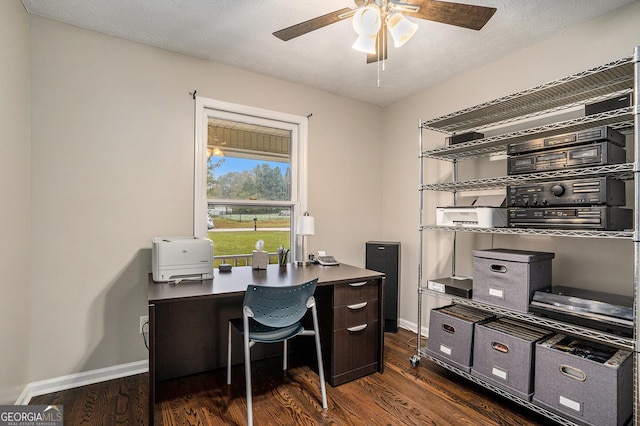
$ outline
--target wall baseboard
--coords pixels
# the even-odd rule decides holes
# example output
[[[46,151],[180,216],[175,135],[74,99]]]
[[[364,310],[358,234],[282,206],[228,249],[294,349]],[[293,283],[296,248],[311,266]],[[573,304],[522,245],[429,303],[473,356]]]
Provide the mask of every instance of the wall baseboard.
[[[399,326],[415,333],[417,333],[417,324],[412,322],[407,321],[401,318],[399,320]],[[427,337],[428,337],[428,327],[423,326],[422,329],[422,336]]]
[[[14,405],[24,405],[28,404],[32,397],[69,389],[110,380],[148,372],[148,360],[143,360],[130,363],[99,369],[33,382],[28,384],[23,391]]]

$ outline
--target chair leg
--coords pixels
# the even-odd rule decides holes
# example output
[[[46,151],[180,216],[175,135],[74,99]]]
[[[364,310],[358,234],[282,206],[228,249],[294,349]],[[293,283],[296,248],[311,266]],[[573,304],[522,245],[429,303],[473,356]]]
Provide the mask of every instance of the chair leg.
[[[316,347],[318,367],[320,384],[321,388],[322,402],[323,409],[328,409],[324,373],[322,355],[320,341],[319,328],[315,303],[312,307],[312,314],[314,327],[314,331]]]
[[[245,316],[243,316],[244,328],[243,338],[244,342],[244,353],[246,389],[247,418],[247,426],[253,426],[252,413],[252,402],[251,367],[250,363],[251,361],[250,354],[249,331],[249,327],[248,318]]]
[[[231,373],[232,351],[232,326],[230,322],[228,324],[228,349],[227,370],[227,384],[230,385],[231,383]]]

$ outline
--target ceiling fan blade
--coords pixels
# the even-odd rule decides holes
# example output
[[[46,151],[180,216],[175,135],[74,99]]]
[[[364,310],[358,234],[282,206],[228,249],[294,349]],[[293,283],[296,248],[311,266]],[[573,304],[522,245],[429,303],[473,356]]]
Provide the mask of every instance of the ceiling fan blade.
[[[320,16],[298,24],[282,29],[273,33],[273,35],[282,40],[287,41],[323,27],[337,22],[351,15],[352,9],[348,8],[344,8],[339,10]]]
[[[375,63],[381,60],[386,60],[388,51],[387,50],[387,40],[388,36],[386,23],[383,23],[376,37],[376,53],[372,54],[368,53],[367,56],[367,64],[371,63]]]
[[[486,24],[496,11],[496,8],[457,3],[435,0],[408,0],[407,3],[416,5],[421,7],[418,12],[403,12],[404,15],[447,24],[475,30],[479,30]]]

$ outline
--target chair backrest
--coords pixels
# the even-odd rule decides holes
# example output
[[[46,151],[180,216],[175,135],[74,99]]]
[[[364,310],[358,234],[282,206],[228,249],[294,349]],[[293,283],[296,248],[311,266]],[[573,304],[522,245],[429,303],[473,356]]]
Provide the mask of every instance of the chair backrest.
[[[294,286],[276,287],[253,285],[248,285],[244,298],[243,306],[249,307],[253,313],[254,320],[264,325],[272,327],[285,327],[294,324],[302,319],[308,309],[307,304],[308,299],[314,294],[318,279],[316,278],[302,284]]]

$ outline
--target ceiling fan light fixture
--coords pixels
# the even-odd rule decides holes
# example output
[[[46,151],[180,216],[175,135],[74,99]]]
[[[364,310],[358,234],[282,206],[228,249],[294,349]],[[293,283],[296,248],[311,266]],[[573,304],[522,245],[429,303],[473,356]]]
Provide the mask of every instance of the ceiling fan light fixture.
[[[394,41],[394,46],[397,48],[405,44],[416,32],[418,28],[418,25],[410,21],[400,13],[396,13],[387,18],[387,27]]]
[[[353,19],[353,27],[358,35],[372,37],[376,35],[380,29],[382,24],[381,13],[379,7],[374,4],[370,4],[359,8],[355,13]]]
[[[364,53],[371,54],[376,54],[376,37],[374,36],[372,37],[363,35],[359,35],[358,37],[352,46],[353,49]]]

